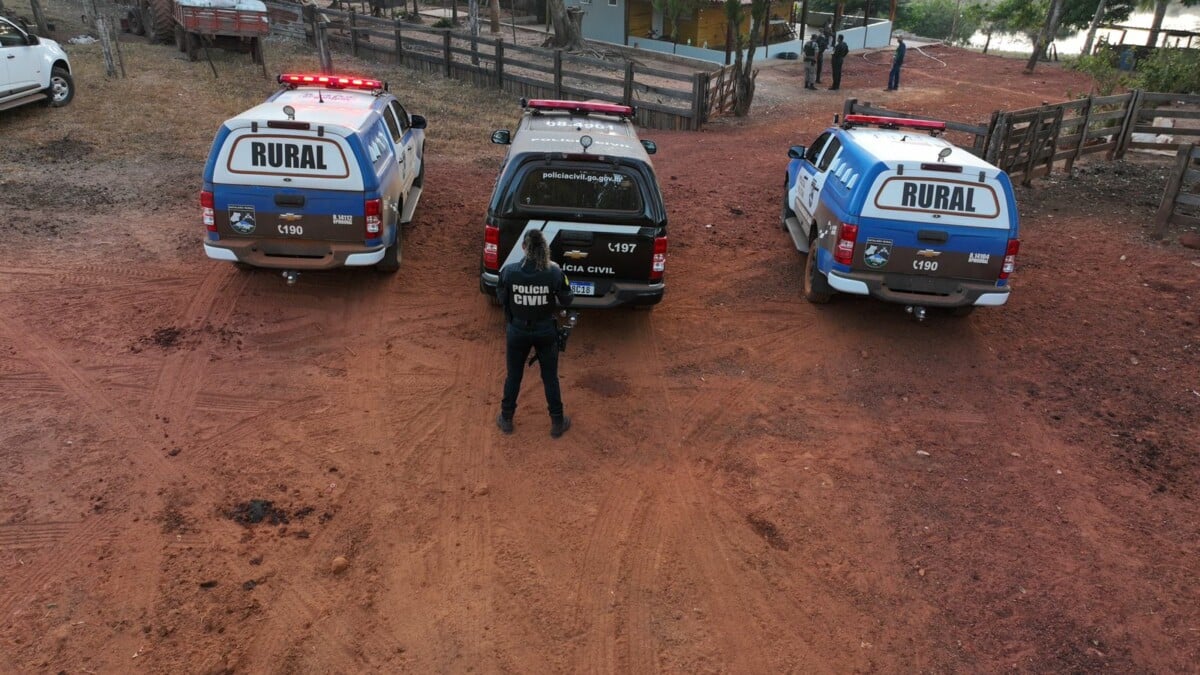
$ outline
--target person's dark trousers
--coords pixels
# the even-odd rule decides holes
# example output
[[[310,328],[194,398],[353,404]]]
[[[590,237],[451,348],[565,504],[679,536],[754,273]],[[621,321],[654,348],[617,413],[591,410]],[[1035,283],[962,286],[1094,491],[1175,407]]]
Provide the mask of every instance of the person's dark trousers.
[[[893,66],[889,74],[887,89],[891,90],[898,89],[900,76],[900,66]]]
[[[841,75],[842,67],[842,63],[835,59],[831,61],[832,82],[830,89],[835,90],[840,88]]]
[[[817,54],[816,67],[816,83],[820,83],[823,67],[823,53],[819,50]]]
[[[549,413],[552,419],[561,419],[563,414],[560,385],[557,370],[558,364],[557,333],[556,325],[552,320],[530,328],[521,327],[510,323],[507,328],[507,372],[501,409],[502,415],[510,420],[514,415],[527,359],[531,350],[536,350]]]

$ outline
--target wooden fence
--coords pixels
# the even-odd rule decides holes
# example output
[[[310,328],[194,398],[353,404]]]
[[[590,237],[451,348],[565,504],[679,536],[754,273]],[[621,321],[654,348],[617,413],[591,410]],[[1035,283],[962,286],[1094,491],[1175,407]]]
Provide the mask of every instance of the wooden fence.
[[[636,122],[645,128],[698,130],[709,117],[709,73],[700,72],[682,73],[641,65],[624,58],[616,61],[571,54],[562,50],[524,46],[476,37],[448,28],[433,28],[397,20],[377,18],[351,11],[305,8],[305,19],[311,36],[347,46],[356,57],[367,51],[388,55],[398,65],[472,83],[476,86],[497,88],[527,98],[556,98],[593,99],[636,106]]]
[[[1162,239],[1169,224],[1174,224],[1200,228],[1200,147],[1193,143],[1180,147],[1177,153],[1174,169],[1169,178],[1155,221],[1153,236],[1157,239]]]
[[[995,111],[987,125],[973,125],[947,120],[947,139],[1006,171],[1014,181],[1029,185],[1034,177],[1048,175],[1057,164],[1070,173],[1076,161],[1085,155],[1103,153],[1108,160],[1119,159],[1130,149],[1153,150],[1174,152],[1200,134],[1200,96],[1134,91],[1126,94],[1089,98],[1015,111]],[[848,98],[843,109],[844,114],[867,114],[928,119],[936,118],[880,108]]]

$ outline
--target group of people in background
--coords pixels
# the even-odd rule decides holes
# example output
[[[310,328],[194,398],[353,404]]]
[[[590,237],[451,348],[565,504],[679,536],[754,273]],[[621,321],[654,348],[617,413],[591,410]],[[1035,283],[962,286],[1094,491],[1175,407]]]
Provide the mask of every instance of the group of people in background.
[[[837,35],[835,40],[828,27],[824,27],[809,37],[808,41],[804,43],[803,50],[805,70],[805,88],[815,90],[821,81],[825,51],[832,45],[831,66],[832,82],[829,90],[836,90],[840,88],[842,66],[849,49],[841,35]]]
[[[826,26],[813,33],[803,45],[803,54],[806,89],[815,90],[821,81],[825,51],[832,45],[831,66],[832,81],[829,90],[840,90],[843,64],[849,50],[842,35],[838,34],[835,40],[831,30]],[[885,91],[896,91],[899,87],[900,70],[904,60],[907,48],[902,37],[897,36],[898,45],[894,53]]]

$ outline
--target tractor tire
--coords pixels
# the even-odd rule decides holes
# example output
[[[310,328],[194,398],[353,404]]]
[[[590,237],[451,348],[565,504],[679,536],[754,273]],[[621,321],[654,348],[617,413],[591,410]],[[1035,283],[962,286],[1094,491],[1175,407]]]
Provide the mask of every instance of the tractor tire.
[[[149,17],[144,17],[147,35],[152,43],[163,43],[170,44],[175,37],[173,12],[174,8],[173,0],[148,0]]]

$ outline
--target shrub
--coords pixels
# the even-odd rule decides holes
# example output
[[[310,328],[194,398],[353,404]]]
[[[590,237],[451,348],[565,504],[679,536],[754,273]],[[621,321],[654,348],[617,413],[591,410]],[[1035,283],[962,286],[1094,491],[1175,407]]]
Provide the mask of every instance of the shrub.
[[[1191,94],[1200,93],[1200,52],[1192,50],[1160,48],[1148,57],[1139,61],[1134,79],[1136,87],[1147,91]]]
[[[1111,95],[1119,87],[1126,87],[1130,85],[1130,76],[1117,67],[1117,54],[1112,50],[1100,50],[1094,55],[1082,55],[1069,66],[1076,70],[1090,75],[1095,81],[1097,94],[1101,96]]]

